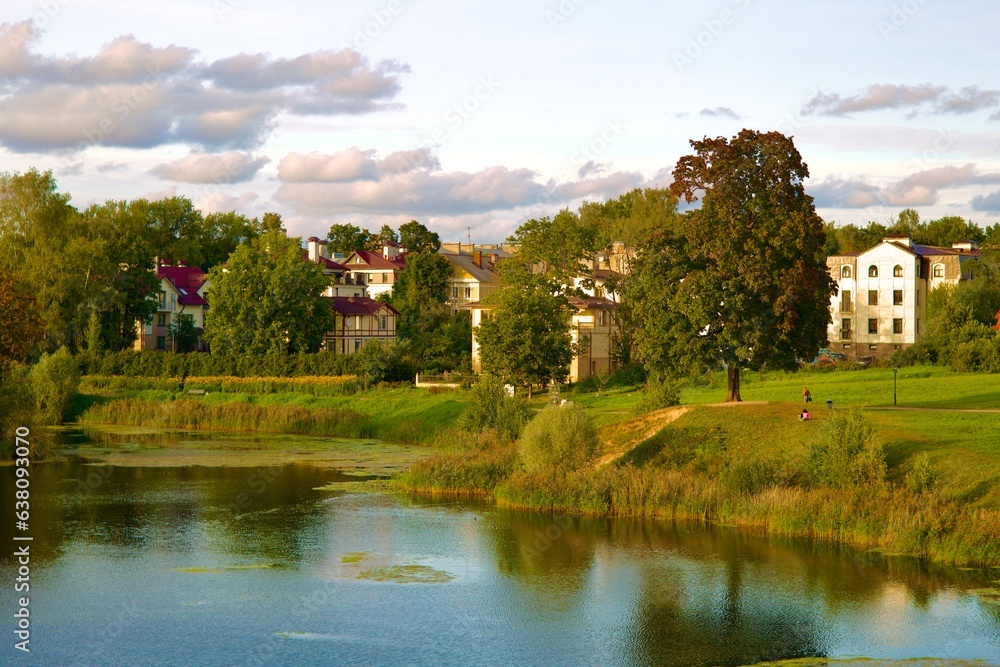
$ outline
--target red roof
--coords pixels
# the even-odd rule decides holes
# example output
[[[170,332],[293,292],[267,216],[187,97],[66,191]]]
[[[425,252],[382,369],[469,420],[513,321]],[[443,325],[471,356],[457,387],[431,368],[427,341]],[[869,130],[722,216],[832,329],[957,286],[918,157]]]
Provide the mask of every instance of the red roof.
[[[362,259],[363,264],[373,269],[383,269],[400,270],[405,268],[405,255],[400,255],[394,260],[387,260],[381,254],[365,251],[356,251],[352,254]],[[348,263],[346,268],[351,269],[358,265],[353,263]]]
[[[330,298],[331,306],[335,312],[345,315],[373,315],[384,309],[388,310],[390,313],[398,315],[398,312],[389,304],[372,299],[368,297],[347,297],[339,296]]]
[[[207,306],[207,302],[198,292],[207,280],[206,274],[198,267],[160,266],[157,270],[157,276],[160,280],[167,279],[179,293],[178,303],[184,305]]]
[[[996,330],[1000,330],[1000,311],[998,311],[996,315],[996,320],[997,320],[995,324],[992,328]]]

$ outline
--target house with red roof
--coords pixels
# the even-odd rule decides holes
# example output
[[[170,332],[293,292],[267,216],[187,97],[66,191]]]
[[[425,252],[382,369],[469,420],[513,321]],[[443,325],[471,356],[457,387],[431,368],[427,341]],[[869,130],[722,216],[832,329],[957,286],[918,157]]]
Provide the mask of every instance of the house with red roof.
[[[330,277],[331,283],[324,296],[330,297],[349,296],[359,297],[367,295],[366,286],[363,280],[358,279],[348,271],[346,266],[332,257],[328,251],[328,241],[313,236],[308,239],[304,254],[309,260],[322,266],[324,275]]]
[[[853,360],[866,357],[886,360],[895,351],[914,344],[924,332],[928,294],[940,286],[957,284],[972,279],[979,252],[975,241],[959,241],[949,248],[916,244],[907,236],[892,236],[884,239],[882,243],[863,252],[830,256],[827,260],[828,269],[838,288],[829,305],[831,320],[828,331],[829,349]]]
[[[381,254],[367,251],[356,251],[349,254],[345,259],[343,263],[348,273],[355,282],[360,281],[367,287],[367,297],[375,298],[381,294],[390,293],[401,272],[405,269],[405,251],[401,251],[395,243],[386,243]]]
[[[202,337],[204,330],[206,313],[208,309],[207,294],[210,284],[205,273],[198,267],[187,266],[182,262],[177,262],[175,266],[167,263],[157,266],[156,272],[161,284],[157,311],[150,323],[138,323],[139,333],[135,345],[135,350],[176,351],[177,346],[170,334],[170,326],[178,324],[182,318],[190,318],[198,337],[195,351],[207,351],[207,347]]]
[[[325,340],[325,349],[338,354],[353,354],[370,341],[375,340],[394,342],[397,337],[397,325],[399,314],[391,305],[367,297],[337,296],[329,299],[335,318],[335,325],[333,330],[327,333]]]

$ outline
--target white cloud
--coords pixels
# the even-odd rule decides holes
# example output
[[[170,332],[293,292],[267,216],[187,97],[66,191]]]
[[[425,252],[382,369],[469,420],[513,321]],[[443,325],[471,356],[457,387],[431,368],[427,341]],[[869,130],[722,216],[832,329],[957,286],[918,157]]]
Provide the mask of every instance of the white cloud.
[[[205,64],[193,49],[173,45],[159,48],[138,41],[131,35],[120,37],[102,47],[95,55],[54,57],[36,52],[41,32],[32,22],[0,24],[0,74],[7,82],[0,89],[0,144],[16,152],[81,150],[93,145],[143,148],[178,143],[215,148],[257,146],[273,131],[279,114],[314,115],[359,114],[399,106],[392,102],[400,89],[400,77],[408,67],[390,59],[372,65],[356,50],[318,51],[290,59],[273,59],[265,54],[240,54]]]
[[[195,206],[205,214],[218,213],[223,213],[233,211],[243,213],[247,213],[248,208],[258,199],[258,194],[251,192],[247,192],[237,196],[234,196],[223,193],[217,193],[205,196],[198,199],[194,202]]]
[[[817,206],[823,208],[863,208],[871,206],[925,206],[938,203],[942,190],[970,185],[1000,183],[1000,173],[982,173],[971,163],[960,167],[949,165],[920,171],[894,182],[881,186],[864,179],[833,176],[807,188],[808,193],[815,198]]]
[[[735,120],[739,120],[741,117],[729,107],[718,107],[714,109],[705,108],[700,111],[700,115],[704,117],[723,117]]]
[[[149,171],[163,179],[191,183],[208,183],[221,184],[248,181],[271,159],[265,157],[254,157],[244,152],[230,152],[223,154],[214,154],[196,153],[170,163],[159,164]]]
[[[586,197],[612,197],[644,184],[643,176],[635,172],[613,172],[563,183],[542,182],[534,170],[494,166],[473,172],[445,172],[436,156],[428,149],[394,153],[381,160],[374,151],[353,148],[331,154],[291,154],[282,160],[277,171],[281,182],[274,199],[303,215],[326,216],[348,213],[360,213],[368,215],[455,216],[517,209],[534,205],[557,206]]]

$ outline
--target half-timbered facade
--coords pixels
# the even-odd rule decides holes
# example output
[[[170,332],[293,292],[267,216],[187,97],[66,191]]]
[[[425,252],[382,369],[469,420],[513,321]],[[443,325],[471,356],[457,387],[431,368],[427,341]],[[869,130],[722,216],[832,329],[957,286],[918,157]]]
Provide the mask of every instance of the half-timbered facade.
[[[325,348],[337,354],[352,354],[358,351],[367,343],[373,340],[393,342],[397,339],[397,324],[399,313],[391,305],[366,297],[333,297],[329,299],[335,315],[335,327],[325,336]]]

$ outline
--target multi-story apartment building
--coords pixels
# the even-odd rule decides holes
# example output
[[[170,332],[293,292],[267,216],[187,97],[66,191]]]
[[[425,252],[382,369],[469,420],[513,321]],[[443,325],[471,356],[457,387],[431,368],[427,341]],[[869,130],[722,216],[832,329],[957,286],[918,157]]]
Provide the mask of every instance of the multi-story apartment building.
[[[330,297],[362,297],[367,296],[366,284],[362,278],[350,273],[345,265],[337,259],[347,261],[343,256],[332,257],[328,251],[328,242],[313,236],[308,239],[305,253],[309,260],[322,266],[324,275],[329,276],[331,283],[324,295]]]
[[[498,246],[482,246],[457,243],[445,243],[438,252],[452,264],[452,274],[448,280],[446,302],[453,315],[463,309],[467,303],[480,302],[499,287],[499,276],[497,266],[502,257],[510,255]]]
[[[928,293],[939,286],[971,279],[973,272],[972,264],[978,258],[979,252],[974,241],[957,242],[950,248],[937,247],[914,244],[909,237],[887,237],[882,243],[864,252],[830,256],[826,263],[839,290],[830,301],[831,322],[828,332],[830,350],[844,354],[850,359],[869,357],[885,359],[896,350],[915,343],[923,332]]]

